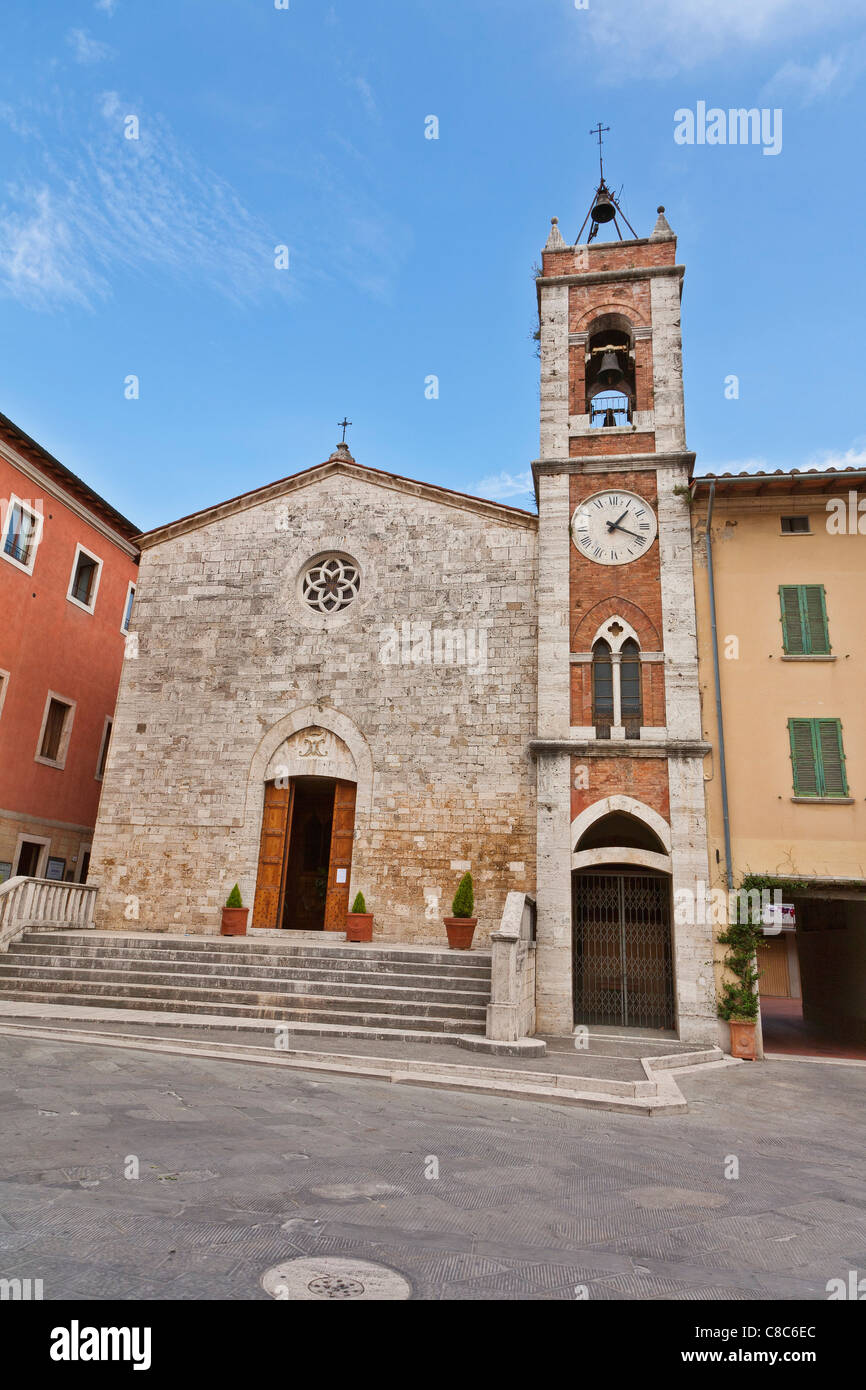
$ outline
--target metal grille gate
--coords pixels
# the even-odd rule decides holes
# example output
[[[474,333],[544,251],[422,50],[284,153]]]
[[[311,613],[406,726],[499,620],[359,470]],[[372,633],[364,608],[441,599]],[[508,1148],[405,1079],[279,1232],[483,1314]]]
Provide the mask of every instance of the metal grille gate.
[[[670,911],[670,882],[664,875],[595,873],[590,871],[573,874],[573,939],[575,1024],[628,1026],[671,1030],[675,1026]]]

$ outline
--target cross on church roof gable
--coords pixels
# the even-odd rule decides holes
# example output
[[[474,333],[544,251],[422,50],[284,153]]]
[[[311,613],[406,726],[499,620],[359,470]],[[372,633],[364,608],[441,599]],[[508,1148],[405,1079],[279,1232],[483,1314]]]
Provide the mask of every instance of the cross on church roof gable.
[[[357,463],[352,456],[347,444],[342,444],[322,463],[143,533],[136,538],[140,548],[146,549],[251,508],[276,500],[301,488],[316,484],[337,474],[344,474],[369,484],[448,506],[475,512],[500,524],[533,528],[537,526],[537,514],[507,504],[462,493],[439,485],[426,483]]]

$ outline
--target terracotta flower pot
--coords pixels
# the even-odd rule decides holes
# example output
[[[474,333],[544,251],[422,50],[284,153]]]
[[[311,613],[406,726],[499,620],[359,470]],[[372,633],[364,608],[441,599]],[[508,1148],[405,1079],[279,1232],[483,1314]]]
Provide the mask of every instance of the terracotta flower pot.
[[[745,1060],[757,1060],[756,1025],[755,1021],[744,1021],[730,1020],[731,1053],[733,1057]]]
[[[370,913],[358,913],[348,912],[347,917],[347,942],[371,942],[372,938],[374,914]]]
[[[249,908],[235,908],[223,907],[220,932],[224,936],[238,936],[246,934]]]
[[[444,919],[450,949],[468,950],[471,948],[474,932],[477,922],[477,918],[457,918],[449,917]]]

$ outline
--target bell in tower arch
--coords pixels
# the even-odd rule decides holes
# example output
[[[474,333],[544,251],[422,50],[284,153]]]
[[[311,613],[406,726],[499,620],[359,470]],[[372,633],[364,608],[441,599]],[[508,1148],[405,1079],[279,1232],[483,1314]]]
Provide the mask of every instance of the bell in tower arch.
[[[603,224],[611,221],[615,218],[617,210],[603,182],[598,191],[591,210],[590,217],[594,223]]]
[[[606,385],[610,385],[620,377],[621,370],[617,354],[611,350],[603,353],[597,376],[599,381]]]

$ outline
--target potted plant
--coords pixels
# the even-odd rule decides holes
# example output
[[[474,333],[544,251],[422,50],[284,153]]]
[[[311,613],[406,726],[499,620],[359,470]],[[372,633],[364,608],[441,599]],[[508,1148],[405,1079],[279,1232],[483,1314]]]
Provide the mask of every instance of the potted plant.
[[[235,884],[222,911],[220,934],[225,936],[246,935],[249,908],[243,907],[239,886]]]
[[[471,873],[467,872],[460,881],[452,905],[452,916],[444,919],[450,949],[470,950],[477,920],[473,915],[474,907],[474,893]]]
[[[744,1060],[757,1060],[757,1022],[759,1007],[759,996],[756,988],[759,974],[755,967],[756,950],[762,934],[760,926],[749,920],[733,923],[718,938],[720,943],[729,947],[724,963],[735,979],[724,982],[718,1006],[718,1016],[729,1023],[731,1038],[731,1055]]]
[[[372,942],[372,934],[374,914],[367,912],[365,900],[363,894],[359,891],[354,900],[351,910],[347,915],[347,942]]]

